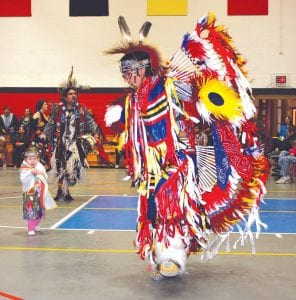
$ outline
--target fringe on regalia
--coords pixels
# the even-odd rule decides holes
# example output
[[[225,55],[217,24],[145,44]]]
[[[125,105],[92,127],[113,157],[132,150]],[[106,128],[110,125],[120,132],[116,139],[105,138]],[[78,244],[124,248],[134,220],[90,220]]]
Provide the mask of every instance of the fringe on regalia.
[[[59,158],[58,156],[60,152],[59,148],[57,146],[54,150],[51,159],[51,166],[52,168],[50,172],[52,178],[57,182],[63,184],[60,187],[64,194],[67,194],[69,186],[74,186],[77,182],[85,180],[86,174],[85,168],[89,167],[86,157],[87,155],[93,148],[96,142],[95,138],[91,135],[85,134],[73,141],[69,147],[68,151],[66,156],[64,152]],[[58,160],[60,165],[62,161],[63,163],[58,169],[57,164]]]

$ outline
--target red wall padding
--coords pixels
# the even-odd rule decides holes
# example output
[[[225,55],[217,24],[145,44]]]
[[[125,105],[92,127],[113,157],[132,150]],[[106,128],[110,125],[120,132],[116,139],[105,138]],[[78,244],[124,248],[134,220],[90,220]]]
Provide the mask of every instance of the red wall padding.
[[[9,17],[15,17],[13,16],[20,17],[27,17],[31,16],[31,0],[0,0],[0,16]]]
[[[35,112],[35,106],[38,100],[43,99],[50,103],[59,103],[59,93],[36,93],[18,92],[14,93],[6,92],[0,92],[0,103],[1,115],[3,112],[3,107],[8,106],[10,107],[12,112],[16,114],[16,116],[20,118],[24,113],[25,108],[30,108],[33,113]],[[110,129],[105,127],[104,119],[104,115],[106,110],[106,106],[122,96],[123,94],[118,92],[110,93],[84,93],[79,93],[79,102],[89,108],[91,108],[96,117],[97,122],[102,128],[105,134],[111,134]]]
[[[228,11],[228,15],[268,15],[268,0],[228,0],[227,11]]]

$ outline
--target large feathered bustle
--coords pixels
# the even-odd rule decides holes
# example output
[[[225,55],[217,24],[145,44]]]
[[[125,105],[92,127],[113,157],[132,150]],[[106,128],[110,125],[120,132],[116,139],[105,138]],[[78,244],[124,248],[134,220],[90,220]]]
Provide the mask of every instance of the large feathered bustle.
[[[244,120],[253,117],[256,109],[253,103],[250,84],[246,78],[246,72],[243,68],[246,61],[233,45],[233,42],[225,27],[221,25],[216,25],[216,19],[214,13],[210,13],[199,20],[194,31],[185,35],[181,47],[173,57],[171,61],[172,70],[174,70],[172,75],[183,80],[192,81],[196,80],[197,84],[201,87],[200,83],[207,83],[213,79],[218,81],[223,82],[223,93],[228,89],[228,93],[237,94],[237,100],[242,103],[240,105],[244,114],[241,119],[236,119],[236,124],[244,122]],[[208,116],[212,111],[208,111],[206,115],[203,116],[208,122],[211,121]],[[220,92],[215,90],[217,96]],[[201,101],[200,100],[196,94],[197,101]],[[218,96],[223,99],[223,94]]]

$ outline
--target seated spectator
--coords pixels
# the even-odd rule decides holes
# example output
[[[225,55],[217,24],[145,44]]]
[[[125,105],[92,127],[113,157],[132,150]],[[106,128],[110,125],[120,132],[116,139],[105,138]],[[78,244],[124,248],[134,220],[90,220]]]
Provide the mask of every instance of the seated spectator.
[[[278,143],[278,148],[274,149],[275,150],[267,154],[267,157],[269,161],[271,167],[272,173],[272,175],[278,175],[279,171],[280,173],[280,168],[277,162],[281,153],[281,152],[286,153],[292,148],[292,143],[296,138],[296,128],[291,126],[291,127],[288,128],[288,135],[286,139],[284,140],[279,144]]]
[[[278,139],[276,143],[275,142],[272,148],[272,151],[267,152],[267,156],[278,154],[282,151],[289,151],[289,150],[292,146],[292,141],[296,139],[296,129],[294,126],[290,126],[287,131],[287,136],[285,139],[281,140]]]
[[[6,140],[4,136],[2,135],[0,135],[0,166],[4,168],[6,167],[6,161],[7,153],[6,144]]]
[[[20,119],[19,126],[23,126],[26,132],[30,137],[31,138],[33,131],[33,120],[32,113],[30,109],[31,108],[25,108],[24,114]]]
[[[281,125],[280,127],[279,138],[281,139],[285,139],[287,137],[288,133],[288,128],[292,126],[293,126],[292,121],[290,118],[291,117],[286,116],[288,117],[285,117],[284,121]]]
[[[3,113],[0,117],[0,128],[1,134],[10,136],[14,133],[17,132],[19,126],[19,122],[18,119],[15,114],[14,114],[10,111],[10,107],[6,106],[3,109]]]
[[[292,143],[292,147],[289,151],[282,151],[279,157],[278,163],[280,167],[280,174],[282,177],[275,182],[279,184],[284,184],[292,182],[291,181],[289,173],[290,172],[290,168],[292,164],[296,164],[296,141],[295,139]]]
[[[286,117],[284,123],[283,122],[280,128],[279,135],[278,137],[272,137],[271,142],[271,146],[269,150],[267,151],[267,155],[276,150],[279,151],[288,150],[290,149],[284,149],[286,145],[286,142],[291,133],[290,129],[292,128],[294,135],[295,133],[295,129],[289,117]],[[289,132],[290,130],[290,134]]]
[[[11,142],[13,146],[12,159],[13,165],[16,167],[20,167],[21,164],[23,160],[23,155],[25,151],[26,151],[30,144],[30,139],[25,130],[24,126],[20,126],[17,133],[16,133],[11,136]]]

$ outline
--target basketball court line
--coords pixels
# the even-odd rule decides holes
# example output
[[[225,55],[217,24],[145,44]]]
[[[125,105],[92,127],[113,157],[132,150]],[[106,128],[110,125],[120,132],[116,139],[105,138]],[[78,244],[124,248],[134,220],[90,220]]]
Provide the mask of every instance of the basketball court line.
[[[80,228],[51,228],[52,226],[50,227],[42,227],[39,229],[47,231],[53,231],[57,230],[62,231],[78,231],[85,232],[88,234],[92,234],[95,232],[136,232],[136,230],[135,229],[131,230],[127,230],[109,229],[100,229]],[[281,233],[267,232],[260,232],[260,235],[273,235],[277,237],[277,238],[281,238],[283,236],[291,236],[296,235],[296,232],[292,233],[284,233],[286,232]],[[22,229],[26,230],[28,226],[16,226],[0,225],[0,228],[7,229]],[[238,232],[232,232],[229,234],[238,234]]]
[[[138,250],[126,249],[101,249],[95,248],[97,249],[77,248],[66,248],[44,247],[27,247],[7,246],[0,246],[0,250],[5,251],[24,251],[55,252],[59,252],[92,253],[117,253],[121,254],[126,253],[136,253]],[[286,252],[279,253],[271,252],[254,252],[256,253],[248,252],[239,252],[233,249],[229,252],[223,251],[219,252],[218,255],[239,256],[272,256],[276,257],[291,256],[296,256],[296,253]],[[197,252],[196,255],[201,255],[201,252]]]
[[[87,201],[80,206],[73,210],[71,213],[67,215],[59,221],[49,228],[52,229],[56,229],[58,226],[66,221],[74,215],[84,207],[90,202],[98,196],[95,195],[92,197]]]
[[[50,228],[74,230],[77,229],[110,231],[108,230],[123,231],[121,230],[135,231],[136,226],[137,214],[136,210],[138,197],[136,196],[99,195],[91,198],[91,199]],[[296,233],[296,226],[294,213],[296,213],[296,199],[273,199],[266,198],[261,207],[261,218],[262,222],[268,224],[269,228],[267,232],[262,232],[262,234],[268,233],[273,234],[292,234]],[[237,229],[232,232],[236,233]]]
[[[22,195],[17,195],[19,196],[10,196],[0,197],[0,202],[1,200],[14,199],[18,199],[22,200]],[[78,194],[74,193],[73,196],[76,197],[91,197],[96,196],[98,195],[88,194]],[[17,192],[12,192],[15,193],[19,193]],[[19,202],[22,203],[22,201]],[[9,194],[11,194],[10,192]]]
[[[94,232],[99,231],[136,231],[137,208],[136,210],[138,196],[118,195],[94,195],[83,204],[76,208],[63,218],[48,228],[44,227],[41,228],[46,230],[53,229],[80,231],[90,231]],[[281,199],[273,198],[266,198],[264,203],[261,206],[261,220],[265,223],[267,223],[272,232],[261,232],[261,234],[273,234],[277,235],[282,234],[296,234],[296,225],[294,213],[296,213],[296,199],[288,198]],[[82,227],[77,223],[77,219],[87,219],[92,218],[93,220],[100,219],[102,224],[112,220],[116,220],[122,218],[124,214],[129,223],[128,227],[121,227],[121,224],[117,227],[99,226],[101,227],[92,226],[88,227],[85,223]],[[0,228],[6,228],[23,229],[27,227],[23,226],[12,226],[0,225]],[[274,222],[280,223],[283,230],[274,230]],[[57,207],[60,208],[71,208],[71,206],[66,206],[64,207]],[[66,226],[61,225],[68,221],[68,225]],[[291,228],[292,230],[287,232],[286,228]],[[69,223],[70,218],[74,219]],[[85,194],[82,196],[90,196]],[[22,207],[20,206],[14,206],[12,207]],[[100,214],[98,218],[98,213]]]
[[[88,234],[96,232],[107,231],[113,231],[117,232],[122,231],[135,231],[135,229],[131,230],[98,229],[88,228],[58,228],[60,224],[62,224],[68,220],[75,217],[81,211],[86,217],[85,212],[90,211],[95,213],[100,211],[103,212],[110,210],[111,212],[118,211],[122,215],[124,211],[132,211],[137,214],[136,210],[137,198],[136,196],[119,196],[103,195],[99,196],[95,195],[78,207],[66,216],[49,228],[41,228],[47,230],[55,230],[55,229],[68,231],[86,231]],[[5,251],[41,251],[45,252],[54,251],[58,252],[97,253],[135,253],[137,250],[127,249],[97,249],[75,248],[36,247],[28,247],[6,246],[0,246],[0,250]],[[219,252],[220,255],[244,256],[253,256],[286,257],[291,256],[295,257],[296,253],[287,253],[261,252],[257,252],[254,254],[250,252],[234,252],[238,250],[231,250],[231,252]],[[266,201],[271,200],[270,203],[274,203],[282,201],[283,207],[290,209],[294,209],[293,203],[287,202],[292,200],[296,203],[296,199],[278,199],[275,198],[271,199],[265,199]],[[260,235],[274,235],[278,237],[286,235],[295,235],[296,232],[290,233],[261,232]],[[23,229],[27,227],[7,226],[0,226],[0,228]],[[266,215],[273,213],[280,213],[280,211],[275,211],[275,206],[269,211],[265,211]],[[295,210],[290,212],[290,215],[296,212]],[[230,235],[235,235],[239,233],[234,232]],[[264,206],[268,206],[267,202]],[[97,204],[101,204],[99,208]],[[281,216],[279,220],[283,220]],[[102,197],[99,199],[96,197]],[[295,219],[293,215],[293,220]]]

